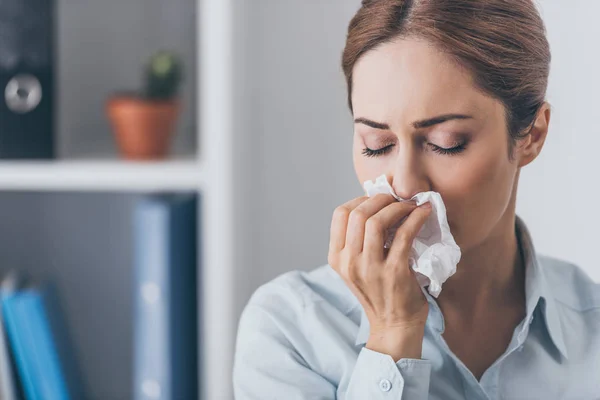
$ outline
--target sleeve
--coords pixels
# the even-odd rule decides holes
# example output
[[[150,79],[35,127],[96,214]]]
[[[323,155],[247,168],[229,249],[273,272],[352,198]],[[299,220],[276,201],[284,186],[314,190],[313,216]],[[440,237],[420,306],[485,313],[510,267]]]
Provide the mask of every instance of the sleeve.
[[[292,400],[336,400],[336,385],[311,369],[283,332],[287,329],[277,322],[275,318],[260,306],[249,304],[242,314],[239,324],[235,355],[233,375],[234,392],[236,400],[264,400],[285,398]],[[372,400],[403,399],[414,400],[427,399],[428,395],[431,364],[428,360],[402,359],[395,364],[391,356],[363,348],[360,353],[353,371],[344,400]]]
[[[234,394],[236,400],[268,400],[272,399],[309,400],[329,400],[336,399],[336,389],[334,385],[323,377],[309,368],[304,360],[293,347],[271,315],[265,310],[258,306],[250,304],[245,309],[240,319],[237,338],[233,374]]]
[[[351,377],[346,398],[350,400],[366,399],[381,400],[387,399],[424,400],[428,399],[430,377],[431,373],[431,361],[419,359],[400,359],[396,364],[390,355],[379,353],[363,347],[358,358]]]

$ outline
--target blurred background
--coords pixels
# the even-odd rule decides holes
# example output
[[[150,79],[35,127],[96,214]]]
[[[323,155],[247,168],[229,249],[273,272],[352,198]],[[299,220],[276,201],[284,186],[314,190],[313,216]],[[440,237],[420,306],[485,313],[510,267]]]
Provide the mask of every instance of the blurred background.
[[[348,22],[360,4],[360,0],[129,0],[111,1],[71,0],[1,0],[0,5],[0,81],[4,98],[0,107],[0,263],[3,320],[0,338],[0,393],[27,394],[48,386],[59,392],[83,393],[93,399],[232,398],[230,374],[237,320],[253,290],[285,271],[313,269],[327,262],[330,218],[335,207],[363,193],[352,167],[352,127],[340,62]],[[522,171],[517,211],[530,227],[538,252],[572,261],[600,282],[595,250],[600,211],[594,206],[598,190],[594,182],[600,163],[595,153],[600,137],[594,124],[596,91],[600,90],[600,79],[596,71],[600,57],[590,44],[600,31],[593,18],[600,10],[600,3],[587,0],[539,0],[539,5],[547,26],[553,57],[548,97],[553,106],[550,134],[540,158]],[[58,354],[59,366],[50,367],[49,381],[32,382],[33,356],[19,346],[20,337],[42,345],[48,361]],[[29,337],[31,313],[39,313],[46,336]],[[58,300],[45,295],[47,284],[55,286]]]

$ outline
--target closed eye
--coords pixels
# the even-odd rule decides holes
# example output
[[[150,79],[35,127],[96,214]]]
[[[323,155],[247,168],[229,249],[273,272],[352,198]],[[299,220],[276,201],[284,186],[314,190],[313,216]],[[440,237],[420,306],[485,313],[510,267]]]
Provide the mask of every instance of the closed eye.
[[[392,144],[379,149],[374,150],[367,147],[367,148],[363,149],[363,150],[362,154],[368,157],[376,157],[384,154],[389,152],[394,145],[395,144]]]
[[[431,143],[428,143],[428,144],[434,152],[444,155],[455,155],[460,153],[466,149],[466,143],[462,143],[456,146],[450,148],[446,148],[435,145]]]
[[[446,148],[430,143],[427,144],[435,153],[443,155],[456,155],[462,152],[466,149],[466,142],[450,148]],[[371,149],[367,147],[363,149],[362,154],[368,157],[374,157],[381,156],[387,153],[396,145],[391,144],[379,149]]]

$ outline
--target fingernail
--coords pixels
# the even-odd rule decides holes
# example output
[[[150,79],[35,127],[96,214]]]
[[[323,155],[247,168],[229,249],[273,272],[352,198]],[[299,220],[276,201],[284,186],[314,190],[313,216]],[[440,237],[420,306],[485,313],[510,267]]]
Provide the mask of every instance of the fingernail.
[[[425,209],[430,209],[431,207],[431,203],[429,202],[427,202],[423,204],[419,207],[421,207]]]

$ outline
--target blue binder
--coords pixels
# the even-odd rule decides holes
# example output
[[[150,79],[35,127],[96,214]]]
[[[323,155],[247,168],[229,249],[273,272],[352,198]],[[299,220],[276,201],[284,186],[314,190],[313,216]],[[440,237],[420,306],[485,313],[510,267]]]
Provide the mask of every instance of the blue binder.
[[[145,197],[138,202],[134,214],[134,242],[135,246],[134,261],[135,265],[134,290],[134,396],[135,400],[178,399],[198,399],[197,302],[196,290],[197,282],[197,197],[193,194],[164,194]]]
[[[68,391],[59,356],[55,343],[41,293],[33,288],[20,292],[18,292],[3,299],[3,311],[5,319],[6,328],[26,400],[66,400],[71,398]]]
[[[17,390],[15,370],[11,355],[10,348],[4,321],[5,318],[2,312],[1,300],[15,293],[22,286],[22,275],[15,270],[11,270],[2,280],[0,284],[0,373],[0,399],[5,400],[16,400],[21,398],[20,394]]]
[[[58,400],[79,399],[83,400],[87,398],[86,386],[76,360],[73,344],[66,325],[56,288],[50,282],[43,285],[18,291],[1,298],[5,327],[12,356],[15,362],[20,387],[26,400]]]

